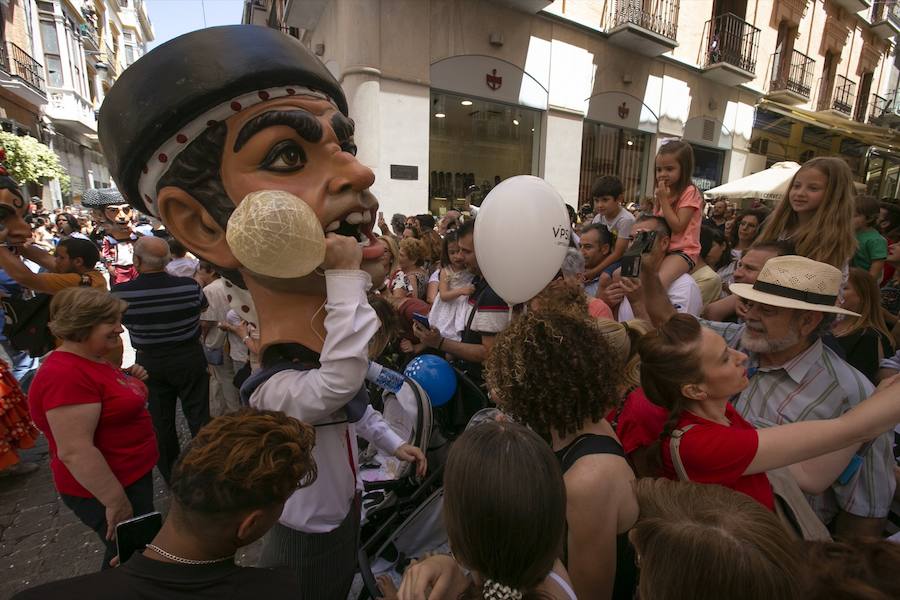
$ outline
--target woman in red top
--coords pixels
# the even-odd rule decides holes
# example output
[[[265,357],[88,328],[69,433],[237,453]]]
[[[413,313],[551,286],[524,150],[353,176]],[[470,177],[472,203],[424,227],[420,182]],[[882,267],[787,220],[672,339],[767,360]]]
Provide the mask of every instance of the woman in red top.
[[[669,416],[661,436],[662,472],[669,479],[677,479],[670,452],[669,440],[674,430],[693,425],[681,438],[679,455],[690,480],[702,483],[715,483],[749,495],[771,510],[775,508],[773,494],[765,472],[787,466],[802,490],[812,494],[821,493],[839,477],[861,444],[893,428],[900,419],[900,385],[894,385],[900,376],[885,380],[869,399],[835,419],[799,422],[756,430],[735,411],[728,400],[747,387],[746,355],[729,347],[718,334],[701,326],[693,316],[677,314],[657,331],[646,336],[640,341],[641,379],[649,400],[669,410]]]
[[[121,317],[127,305],[101,289],[78,287],[65,289],[55,295],[50,307],[50,329],[63,343],[42,362],[29,391],[29,403],[33,420],[48,438],[54,482],[64,502],[80,519],[100,536],[106,547],[102,568],[107,568],[116,551],[114,539],[117,524],[134,516],[153,511],[152,469],[159,457],[151,418],[147,409],[147,389],[141,380],[146,378],[146,372],[137,364],[124,372],[102,357],[117,345],[122,330]]]

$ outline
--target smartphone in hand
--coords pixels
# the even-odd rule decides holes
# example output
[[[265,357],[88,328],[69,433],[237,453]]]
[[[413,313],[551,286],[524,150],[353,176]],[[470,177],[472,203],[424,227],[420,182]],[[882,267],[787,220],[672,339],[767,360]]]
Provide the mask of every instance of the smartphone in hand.
[[[412,317],[414,321],[415,321],[421,325],[426,329],[431,329],[428,317],[419,313],[413,313]]]
[[[150,543],[160,530],[162,525],[161,512],[151,512],[119,523],[116,528],[116,541],[120,565],[125,563],[136,551],[142,551],[148,543]]]

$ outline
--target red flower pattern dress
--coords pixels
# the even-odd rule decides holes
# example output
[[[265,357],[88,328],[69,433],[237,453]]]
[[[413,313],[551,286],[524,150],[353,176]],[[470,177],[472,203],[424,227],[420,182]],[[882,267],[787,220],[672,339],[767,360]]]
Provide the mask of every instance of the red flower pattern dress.
[[[8,468],[19,462],[17,450],[33,447],[40,433],[31,420],[26,397],[12,373],[8,365],[0,360],[0,470]]]

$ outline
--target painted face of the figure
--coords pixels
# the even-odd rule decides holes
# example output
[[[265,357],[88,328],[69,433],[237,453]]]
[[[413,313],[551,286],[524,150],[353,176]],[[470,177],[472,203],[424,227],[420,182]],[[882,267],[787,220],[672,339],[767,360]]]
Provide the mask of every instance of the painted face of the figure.
[[[132,208],[127,204],[121,204],[117,205],[112,205],[104,207],[104,216],[107,221],[118,226],[126,226],[131,222]]]
[[[367,189],[374,183],[374,173],[356,159],[356,147],[353,141],[354,125],[327,100],[296,96],[267,101],[242,111],[227,121],[228,129],[221,167],[222,182],[229,197],[236,205],[249,193],[261,190],[282,190],[301,198],[313,209],[325,231],[353,237],[368,245],[363,251],[364,265],[380,258],[384,248],[372,234],[379,204]]]
[[[24,218],[28,211],[29,206],[18,192],[4,188],[0,190],[0,206],[4,207],[0,212],[0,223],[6,230],[6,244],[13,246],[20,246],[31,238],[31,227],[25,222]]]

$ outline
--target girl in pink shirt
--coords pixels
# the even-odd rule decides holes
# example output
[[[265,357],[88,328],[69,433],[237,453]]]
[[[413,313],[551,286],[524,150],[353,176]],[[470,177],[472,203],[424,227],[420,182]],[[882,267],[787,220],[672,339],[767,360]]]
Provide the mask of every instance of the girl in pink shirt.
[[[695,266],[700,250],[699,238],[702,214],[702,198],[700,192],[691,179],[694,168],[694,157],[692,147],[688,143],[680,141],[669,141],[661,146],[655,160],[655,168],[657,184],[654,201],[654,214],[665,219],[672,231],[671,239],[668,252],[660,267],[660,278],[665,289],[679,277],[692,271]]]

